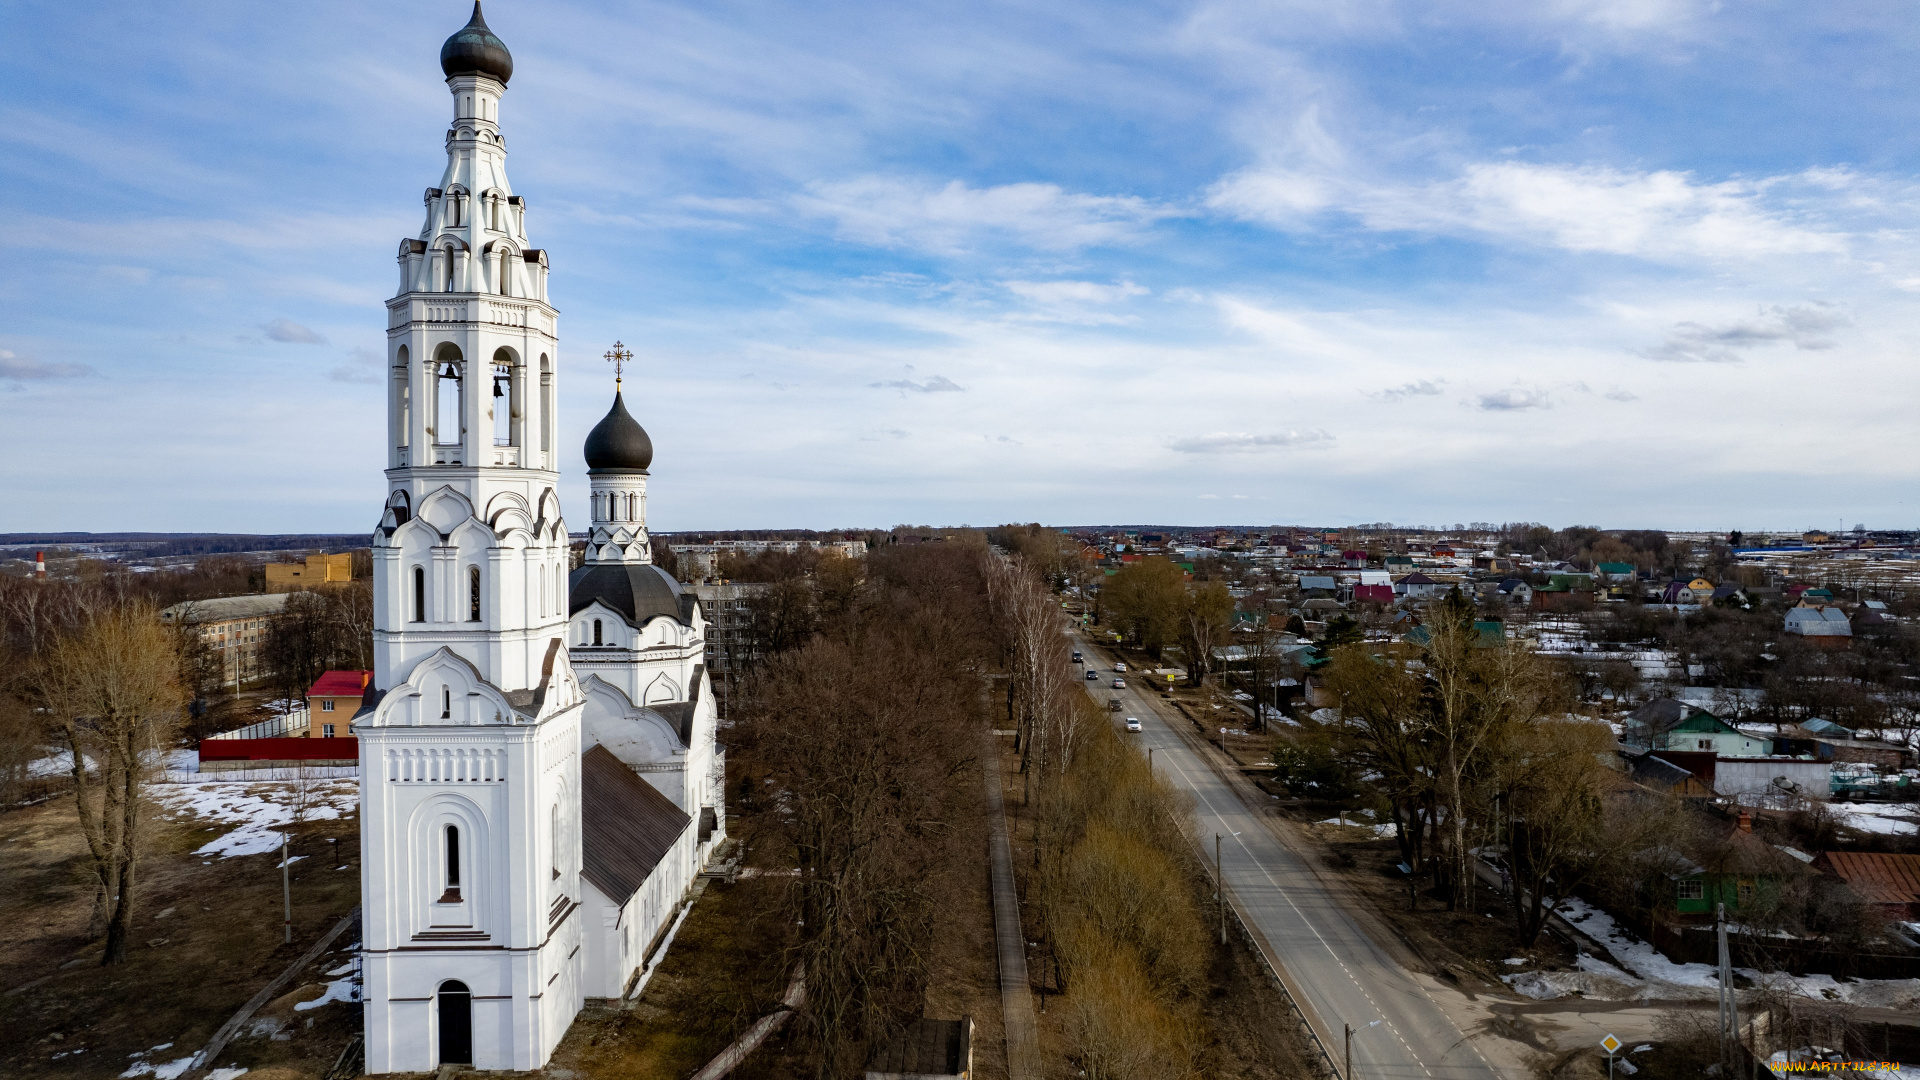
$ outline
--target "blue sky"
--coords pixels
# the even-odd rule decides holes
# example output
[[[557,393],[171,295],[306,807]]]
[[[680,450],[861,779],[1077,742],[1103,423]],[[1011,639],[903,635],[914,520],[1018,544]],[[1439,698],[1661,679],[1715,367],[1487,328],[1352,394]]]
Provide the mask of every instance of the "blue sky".
[[[639,355],[628,401],[655,440],[650,523],[656,530],[1024,522],[1271,523],[1518,521],[1677,528],[1912,527],[1920,267],[1915,248],[1920,23],[1905,5],[1542,0],[1512,3],[572,4],[496,2],[486,14],[517,62],[501,118],[532,241],[548,251],[561,327],[563,445],[578,446],[611,394],[602,352],[618,337]],[[383,487],[381,352],[396,242],[420,229],[420,191],[439,179],[450,100],[436,68],[439,43],[468,17],[464,3],[0,3],[0,296],[0,530],[361,531],[375,524]],[[574,452],[563,496],[584,526],[584,468]]]

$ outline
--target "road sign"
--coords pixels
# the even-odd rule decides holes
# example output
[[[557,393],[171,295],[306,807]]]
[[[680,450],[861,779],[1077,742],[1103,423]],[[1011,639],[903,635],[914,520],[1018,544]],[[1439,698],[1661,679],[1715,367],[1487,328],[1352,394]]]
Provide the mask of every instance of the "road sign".
[[[1615,1035],[1610,1033],[1602,1039],[1600,1045],[1609,1055],[1616,1054],[1623,1044]]]

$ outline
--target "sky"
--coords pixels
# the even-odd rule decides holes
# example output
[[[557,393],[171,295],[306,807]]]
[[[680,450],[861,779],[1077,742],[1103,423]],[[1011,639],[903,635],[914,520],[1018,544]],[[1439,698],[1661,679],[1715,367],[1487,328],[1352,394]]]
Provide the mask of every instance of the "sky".
[[[626,399],[655,442],[649,523],[655,531],[1000,523],[1322,524],[1512,521],[1683,529],[1916,528],[1915,342],[1919,340],[1920,23],[1907,3],[1655,0],[889,3],[496,2],[485,14],[516,60],[500,117],[531,243],[548,251],[559,335],[563,503],[576,530],[587,524],[581,440],[609,405],[613,341],[633,349]],[[463,2],[0,3],[0,530],[371,532],[382,506],[384,321],[398,241],[422,229],[421,191],[440,180],[450,108],[437,49],[470,15]]]

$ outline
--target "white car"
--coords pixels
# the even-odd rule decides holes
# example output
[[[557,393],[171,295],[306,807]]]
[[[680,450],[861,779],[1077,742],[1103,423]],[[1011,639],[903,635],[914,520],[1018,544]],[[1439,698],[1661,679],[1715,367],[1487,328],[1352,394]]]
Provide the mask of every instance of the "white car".
[[[1113,670],[1116,672],[1123,672],[1127,671],[1127,667],[1125,663],[1121,662],[1116,662],[1113,666]]]
[[[1129,732],[1140,732],[1142,729],[1142,725],[1139,719],[1135,717],[1128,717],[1125,721],[1125,730]]]
[[[1125,685],[1124,680],[1115,678],[1111,684],[1113,689],[1124,689]]]

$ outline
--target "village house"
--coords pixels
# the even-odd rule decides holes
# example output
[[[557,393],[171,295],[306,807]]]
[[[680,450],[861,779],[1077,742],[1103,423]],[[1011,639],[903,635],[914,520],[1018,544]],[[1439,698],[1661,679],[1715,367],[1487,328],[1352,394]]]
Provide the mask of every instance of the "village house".
[[[1802,637],[1817,647],[1831,649],[1845,649],[1851,646],[1853,628],[1845,613],[1838,608],[1818,604],[1809,606],[1803,604],[1787,610],[1784,622],[1785,633]]]

